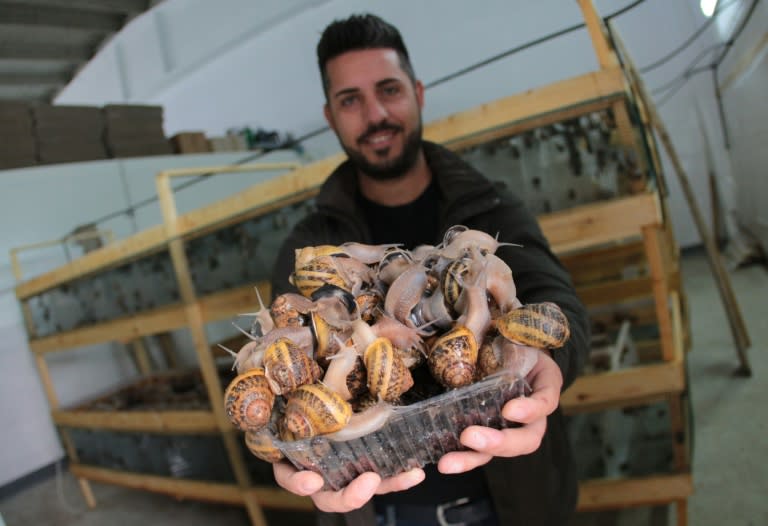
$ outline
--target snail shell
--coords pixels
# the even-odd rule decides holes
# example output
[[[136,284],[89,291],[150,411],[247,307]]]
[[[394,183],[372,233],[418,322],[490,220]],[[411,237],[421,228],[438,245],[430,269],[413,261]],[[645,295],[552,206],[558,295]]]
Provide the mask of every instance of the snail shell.
[[[294,285],[302,295],[308,298],[311,297],[312,293],[324,285],[329,284],[343,288],[347,287],[344,279],[340,273],[339,268],[332,256],[325,255],[313,259],[305,265],[301,266],[297,266],[295,270],[289,278],[290,283]]]
[[[478,348],[476,340],[471,330],[463,326],[457,326],[437,339],[431,348],[427,358],[429,368],[434,378],[443,385],[449,388],[457,388],[473,383],[478,353]]]
[[[340,255],[344,253],[341,248],[333,245],[321,245],[317,246],[310,246],[294,250],[295,260],[295,268],[303,267],[309,264],[313,259],[324,256]]]
[[[383,310],[384,302],[384,298],[381,293],[374,289],[370,289],[362,292],[355,297],[355,302],[361,319],[369,324],[375,323],[379,316],[379,313]]]
[[[380,399],[389,402],[394,402],[405,392],[413,386],[413,378],[409,370],[388,339],[380,337],[369,344],[364,353],[364,361],[367,372],[368,386],[369,391]]]
[[[455,312],[456,304],[463,289],[464,279],[469,271],[471,262],[464,258],[453,260],[453,261],[446,266],[441,275],[441,282],[440,284],[445,303]]]
[[[272,317],[276,328],[293,327],[300,327],[308,324],[308,315],[309,311],[313,306],[313,302],[301,295],[293,293],[285,293],[276,297],[270,307],[270,313]]]
[[[559,306],[551,302],[529,304],[512,310],[496,320],[495,324],[498,330],[505,338],[531,347],[552,349],[560,347],[568,340],[570,334],[568,321]]]
[[[475,380],[480,380],[500,370],[503,364],[503,357],[501,351],[501,346],[493,344],[493,337],[486,337],[483,343],[478,350],[478,356]]]
[[[277,394],[283,394],[291,392],[301,385],[317,381],[322,373],[318,364],[301,348],[287,338],[280,338],[266,348],[264,356],[264,363],[265,375],[273,392]]]
[[[245,442],[246,446],[252,454],[258,458],[267,462],[274,463],[284,458],[283,454],[274,444],[274,440],[271,432],[266,426],[256,431],[246,431],[245,436]]]
[[[329,358],[337,353],[340,347],[338,341],[346,341],[351,329],[333,325],[321,312],[317,311],[311,312],[312,329],[315,339],[315,359],[323,368],[327,368]]]
[[[263,368],[254,368],[236,377],[228,386],[224,395],[225,411],[231,422],[239,429],[243,431],[256,431],[268,423],[271,415],[273,405],[275,401],[275,395],[270,387]]]
[[[352,406],[337,394],[320,383],[302,385],[288,397],[284,415],[284,424],[286,429],[294,438],[299,440],[322,434],[332,433],[341,429],[347,424],[352,414]]]

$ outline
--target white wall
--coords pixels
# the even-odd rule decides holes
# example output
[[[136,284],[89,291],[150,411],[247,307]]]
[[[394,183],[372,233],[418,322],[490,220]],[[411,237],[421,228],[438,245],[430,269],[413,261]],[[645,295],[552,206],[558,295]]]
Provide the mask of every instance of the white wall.
[[[354,12],[373,11],[399,26],[406,40],[417,73],[425,84],[543,35],[583,22],[575,0],[488,0],[471,3],[461,0],[395,0],[374,3],[361,0],[280,0],[253,2],[246,0],[166,0],[131,23],[89,63],[57,98],[59,104],[151,103],[164,105],[166,135],[185,130],[203,130],[215,136],[229,128],[247,125],[293,133],[297,137],[325,125],[321,110],[323,101],[314,53],[318,36],[327,22]],[[3,235],[11,246],[60,236],[79,224],[124,206],[127,199],[137,202],[149,192],[149,186],[129,186],[129,195],[123,194],[119,173],[100,178],[101,164],[89,163],[74,170],[63,168],[61,179],[37,185],[33,170],[13,175],[2,193]],[[425,120],[430,121],[501,97],[597,69],[597,63],[585,28],[499,61],[426,92]],[[727,203],[734,203],[730,159],[723,149],[711,84],[704,75],[692,80],[660,109],[693,185],[706,218],[709,214],[704,136],[700,122],[705,123],[713,161]],[[698,9],[698,0],[649,0],[614,21],[639,67],[651,63],[679,45],[706,21]],[[670,62],[644,76],[651,90],[679,74],[697,54],[721,38],[722,24],[714,24],[694,44]],[[682,246],[698,243],[698,236],[673,173],[667,169],[675,232]],[[306,144],[309,153],[316,158],[338,151],[335,139],[328,133]],[[630,2],[595,0],[599,12],[604,15]],[[121,233],[131,231],[132,225],[124,217],[108,225]],[[160,221],[157,209],[140,220],[140,229]],[[13,318],[4,325],[19,323],[13,301],[0,312]],[[744,10],[745,0],[728,7],[735,13]],[[107,366],[122,372],[120,364]],[[6,439],[19,441],[19,434]]]
[[[744,30],[741,37],[727,55],[720,72],[721,88],[731,147],[732,168],[736,185],[736,213],[742,226],[758,239],[764,249],[768,248],[768,212],[765,205],[768,194],[768,178],[765,173],[768,162],[768,114],[768,42],[765,37],[768,24],[768,8],[764,2],[759,2],[750,21]],[[725,85],[731,74],[736,75]]]

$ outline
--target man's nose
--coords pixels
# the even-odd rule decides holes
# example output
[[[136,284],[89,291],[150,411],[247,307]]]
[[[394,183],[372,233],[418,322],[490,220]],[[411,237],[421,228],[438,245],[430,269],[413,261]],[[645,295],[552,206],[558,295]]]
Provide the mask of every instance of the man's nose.
[[[384,120],[388,116],[388,112],[384,104],[382,104],[379,100],[374,98],[375,99],[370,100],[366,106],[366,115],[368,122],[378,123]]]

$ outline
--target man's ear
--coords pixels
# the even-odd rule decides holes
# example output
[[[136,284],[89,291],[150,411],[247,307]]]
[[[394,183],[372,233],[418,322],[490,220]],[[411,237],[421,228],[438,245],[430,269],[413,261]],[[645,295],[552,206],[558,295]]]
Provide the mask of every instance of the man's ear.
[[[417,100],[418,105],[420,109],[423,109],[424,103],[424,87],[421,81],[417,80],[415,83],[415,92]]]
[[[325,118],[327,122],[331,129],[335,132],[336,128],[332,113],[328,104],[329,103],[325,103],[323,107],[323,110]]]

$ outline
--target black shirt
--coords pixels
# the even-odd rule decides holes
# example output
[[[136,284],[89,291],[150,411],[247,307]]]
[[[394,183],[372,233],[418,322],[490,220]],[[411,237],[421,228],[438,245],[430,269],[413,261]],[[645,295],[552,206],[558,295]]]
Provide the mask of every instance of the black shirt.
[[[401,243],[404,249],[412,249],[421,244],[435,244],[439,234],[438,213],[438,202],[439,198],[437,186],[434,179],[421,195],[410,203],[398,206],[386,206],[378,204],[365,198],[358,188],[357,199],[362,210],[371,233],[373,244]]]

